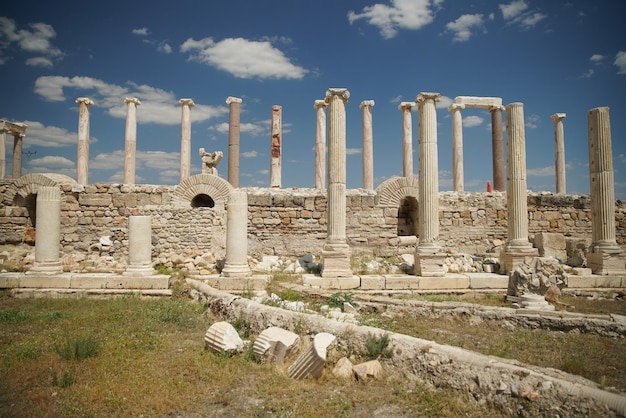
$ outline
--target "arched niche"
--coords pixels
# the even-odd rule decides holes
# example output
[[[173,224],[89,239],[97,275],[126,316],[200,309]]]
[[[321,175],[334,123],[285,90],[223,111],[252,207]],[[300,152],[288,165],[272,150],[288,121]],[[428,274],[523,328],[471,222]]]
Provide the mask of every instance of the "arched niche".
[[[395,177],[385,181],[378,186],[376,190],[377,195],[376,200],[377,205],[383,207],[395,208],[398,212],[397,225],[397,232],[398,236],[418,236],[418,204],[419,192],[418,179],[414,177]]]
[[[217,204],[226,204],[230,192],[233,188],[232,185],[225,180],[217,176],[208,174],[197,174],[189,177],[181,181],[172,194],[172,204],[179,206],[204,207],[213,207]]]

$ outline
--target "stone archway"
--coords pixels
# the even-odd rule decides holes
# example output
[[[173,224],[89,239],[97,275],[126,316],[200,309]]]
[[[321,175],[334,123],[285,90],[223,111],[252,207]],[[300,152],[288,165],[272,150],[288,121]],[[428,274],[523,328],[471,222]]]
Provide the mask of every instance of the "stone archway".
[[[23,199],[23,201],[27,201],[29,195],[36,195],[40,187],[59,187],[64,184],[67,184],[73,186],[78,186],[78,183],[70,177],[60,174],[47,173],[43,174],[28,174],[18,178],[10,185],[5,193],[3,202],[5,206],[14,206],[18,203],[17,199]],[[65,197],[63,193],[61,195],[61,204],[65,204]]]
[[[418,236],[418,204],[419,194],[418,179],[414,177],[395,177],[385,181],[378,186],[376,190],[376,205],[383,207],[395,208],[398,212],[397,221],[397,236]]]
[[[172,194],[172,204],[179,206],[204,207],[212,207],[216,204],[224,204],[227,202],[229,193],[233,188],[231,184],[225,180],[215,175],[205,174],[197,174],[189,177],[181,181]],[[212,204],[204,204],[209,201]]]

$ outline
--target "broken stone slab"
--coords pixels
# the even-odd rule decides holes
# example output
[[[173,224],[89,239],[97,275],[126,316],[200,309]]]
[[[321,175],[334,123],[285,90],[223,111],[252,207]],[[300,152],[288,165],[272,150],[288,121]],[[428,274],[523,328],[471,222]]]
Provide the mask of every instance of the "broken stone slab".
[[[297,350],[300,339],[298,335],[290,331],[277,327],[270,327],[261,332],[255,341],[253,347],[254,358],[258,361],[263,361],[269,363],[282,363],[285,357]]]
[[[343,357],[338,360],[335,366],[332,371],[332,373],[335,377],[340,378],[346,379],[351,378],[354,376],[353,364],[347,357]]]
[[[288,369],[288,376],[294,379],[302,379],[310,376],[316,379],[321,377],[326,361],[327,348],[336,341],[336,337],[329,333],[322,332],[315,336],[312,343],[296,360]]]
[[[231,353],[242,352],[245,347],[245,343],[239,336],[235,328],[227,322],[223,321],[214,323],[207,331],[204,338],[206,348],[219,353],[224,352]]]
[[[355,377],[360,381],[364,381],[372,378],[377,379],[382,376],[382,367],[381,363],[377,360],[372,360],[354,366],[353,369]]]

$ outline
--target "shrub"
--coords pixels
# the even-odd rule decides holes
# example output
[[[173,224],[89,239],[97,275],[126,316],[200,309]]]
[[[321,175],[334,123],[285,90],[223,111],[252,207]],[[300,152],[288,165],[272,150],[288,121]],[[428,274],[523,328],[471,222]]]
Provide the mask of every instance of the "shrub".
[[[352,294],[344,292],[336,292],[330,296],[327,303],[330,308],[340,308],[343,313],[344,307],[345,302],[352,304],[353,303]]]
[[[390,342],[388,334],[383,334],[379,336],[373,335],[375,334],[368,333],[365,344],[366,346],[367,353],[370,358],[376,358],[383,357],[390,358],[393,353],[393,348],[388,346]]]
[[[65,388],[75,383],[75,368],[73,368],[68,371],[65,371],[59,376],[55,370],[51,372],[52,381],[52,385],[61,388]]]
[[[66,360],[82,360],[90,357],[94,357],[98,354],[99,342],[94,339],[92,335],[80,336],[72,339],[70,336],[66,336],[64,344],[58,344],[54,346],[54,351],[62,358]]]

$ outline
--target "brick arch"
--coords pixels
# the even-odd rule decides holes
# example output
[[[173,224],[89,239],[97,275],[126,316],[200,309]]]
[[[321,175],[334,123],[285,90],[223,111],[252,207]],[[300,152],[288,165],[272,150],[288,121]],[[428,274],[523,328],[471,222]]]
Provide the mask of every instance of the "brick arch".
[[[15,204],[15,200],[18,195],[24,198],[31,194],[36,195],[40,187],[60,187],[61,185],[68,184],[73,186],[78,184],[75,180],[68,176],[60,174],[48,173],[43,174],[28,174],[18,178],[10,185],[5,193],[4,200],[4,204],[7,206],[11,206]],[[65,204],[65,195],[61,192],[61,203]]]
[[[205,194],[211,197],[215,203],[226,203],[228,198],[229,192],[233,189],[232,185],[225,180],[215,175],[203,174],[197,174],[189,177],[180,182],[172,194],[172,203],[180,206],[191,205],[191,201],[199,194]]]
[[[403,199],[409,196],[413,197],[419,202],[419,194],[418,179],[414,177],[393,177],[380,184],[376,189],[376,203],[378,206],[398,208],[402,203]]]

